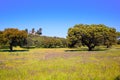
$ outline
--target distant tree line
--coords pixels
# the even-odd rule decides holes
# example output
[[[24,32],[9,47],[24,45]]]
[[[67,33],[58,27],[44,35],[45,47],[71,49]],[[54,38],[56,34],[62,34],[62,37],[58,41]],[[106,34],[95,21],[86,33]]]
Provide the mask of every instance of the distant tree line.
[[[39,48],[63,48],[67,47],[67,42],[65,38],[54,37],[42,36],[35,35],[29,34],[27,38],[27,45],[24,47],[30,48],[32,46]]]
[[[26,40],[27,40],[26,44],[27,42],[26,46],[23,46],[29,48],[31,47],[44,48],[63,48],[67,47],[67,42],[65,38],[54,37],[42,36],[42,28],[40,28],[36,31],[35,32],[35,28],[31,28],[33,29],[30,31],[27,30],[29,29],[25,29],[25,30],[28,34],[28,36]]]

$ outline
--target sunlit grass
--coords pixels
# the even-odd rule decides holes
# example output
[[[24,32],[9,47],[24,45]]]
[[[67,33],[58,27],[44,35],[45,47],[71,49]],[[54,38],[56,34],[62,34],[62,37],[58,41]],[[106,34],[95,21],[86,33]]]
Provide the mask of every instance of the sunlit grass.
[[[74,49],[74,51],[71,51],[71,49],[64,48],[58,49],[30,49],[29,51],[21,52],[0,52],[0,80],[113,80],[118,76],[120,75],[120,49],[117,48],[119,48],[118,45],[116,49],[116,47],[114,47],[108,50],[100,51],[93,51],[91,52],[78,50],[78,51]],[[22,50],[21,48],[14,48],[15,50],[17,49]]]

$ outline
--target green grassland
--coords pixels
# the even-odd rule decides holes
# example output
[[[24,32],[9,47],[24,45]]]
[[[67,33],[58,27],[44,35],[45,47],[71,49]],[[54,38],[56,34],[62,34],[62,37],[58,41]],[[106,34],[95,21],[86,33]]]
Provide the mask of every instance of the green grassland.
[[[20,49],[20,48],[13,52],[10,52],[6,50],[0,50],[0,80],[120,80],[120,46],[115,46],[117,47],[113,47],[110,49],[102,49],[102,47],[97,49],[97,48],[95,49],[100,51],[91,51],[89,52],[85,50],[87,48],[77,49],[70,49],[64,48],[44,49],[34,49],[26,50]]]

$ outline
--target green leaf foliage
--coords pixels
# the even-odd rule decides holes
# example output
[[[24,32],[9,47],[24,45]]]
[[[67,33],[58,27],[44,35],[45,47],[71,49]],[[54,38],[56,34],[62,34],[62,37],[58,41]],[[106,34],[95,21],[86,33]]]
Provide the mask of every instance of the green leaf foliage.
[[[10,46],[10,49],[12,52],[13,48],[12,50],[13,46],[21,46],[25,44],[27,36],[27,33],[25,31],[12,28],[7,28],[9,29],[5,29],[1,34],[1,38],[2,37],[0,41],[2,42],[0,43],[6,45]]]
[[[92,50],[96,47],[94,46],[105,45],[108,47],[109,47],[113,44],[116,43],[116,30],[114,28],[110,28],[102,24],[97,25],[95,24],[89,25],[77,24],[79,25],[75,25],[72,29],[71,27],[68,31],[68,34],[67,39],[69,48],[70,47],[75,47],[75,45],[81,46],[81,45],[85,46],[84,45],[88,47],[90,52]]]
[[[27,43],[26,47],[34,46],[38,48],[62,48],[67,47],[67,42],[65,38],[54,37],[42,36],[29,34],[27,39]]]

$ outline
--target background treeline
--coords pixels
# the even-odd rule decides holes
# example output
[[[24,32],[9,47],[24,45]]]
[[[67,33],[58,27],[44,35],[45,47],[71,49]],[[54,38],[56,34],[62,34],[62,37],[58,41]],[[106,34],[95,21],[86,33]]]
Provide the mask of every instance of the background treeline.
[[[65,38],[54,37],[42,36],[30,34],[28,34],[27,40],[27,44],[23,47],[31,48],[30,47],[45,48],[63,48],[67,47],[67,42]]]
[[[42,28],[40,28],[37,30],[34,29],[36,28],[32,28],[31,32],[30,30],[29,32],[28,29],[25,29],[25,30],[28,35],[27,39],[26,40],[26,45],[22,47],[31,48],[36,48],[34,47],[39,48],[63,48],[67,47],[67,40],[65,38],[53,37],[46,36],[42,36]]]

